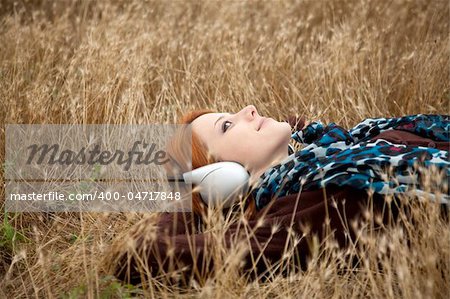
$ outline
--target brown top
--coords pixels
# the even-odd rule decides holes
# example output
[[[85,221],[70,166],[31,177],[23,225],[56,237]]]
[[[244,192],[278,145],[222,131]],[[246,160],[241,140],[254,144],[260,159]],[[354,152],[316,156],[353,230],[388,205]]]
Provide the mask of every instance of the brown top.
[[[361,216],[361,212],[368,203],[367,191],[350,188],[329,187],[312,191],[304,191],[299,194],[293,194],[281,197],[273,201],[257,213],[256,218],[248,223],[251,228],[255,228],[259,219],[264,218],[263,225],[256,229],[253,238],[242,237],[248,240],[251,252],[247,252],[244,258],[244,269],[250,269],[253,265],[252,256],[254,260],[262,253],[261,257],[255,262],[257,266],[257,274],[263,273],[266,268],[265,262],[276,262],[282,257],[287,239],[293,240],[288,235],[287,228],[293,223],[292,228],[299,237],[299,242],[295,247],[298,258],[297,262],[301,267],[305,267],[310,250],[308,243],[309,238],[301,238],[302,235],[318,234],[319,238],[323,236],[327,215],[329,215],[329,224],[339,245],[344,246],[349,242],[348,237],[353,238],[354,234],[351,228],[344,228],[355,219]],[[160,274],[159,270],[169,271],[172,263],[173,269],[177,269],[186,264],[190,268],[184,272],[186,280],[193,272],[195,277],[198,281],[214,268],[211,260],[202,259],[208,249],[208,233],[198,233],[195,227],[196,219],[191,213],[161,213],[157,228],[157,238],[153,241],[145,241],[146,236],[142,234],[136,234],[135,240],[138,251],[142,258],[147,258],[153,276]],[[371,140],[382,139],[395,143],[423,146],[449,150],[449,142],[437,142],[405,131],[395,130],[390,130],[382,133]],[[115,270],[115,275],[120,279],[134,283],[139,283],[141,278],[137,266],[137,262],[134,257],[123,254]],[[235,237],[243,233],[242,224],[232,224],[225,233],[225,239],[227,248],[236,243]],[[385,204],[382,196],[374,193],[373,208],[374,213],[381,213]],[[398,210],[392,209],[392,215],[384,214],[382,219],[386,222],[390,216],[396,216]],[[175,260],[170,263],[169,243],[173,244],[173,253]],[[278,231],[272,231],[274,224],[278,226]],[[129,269],[127,269],[127,258],[129,258]],[[337,205],[333,204],[333,197]]]

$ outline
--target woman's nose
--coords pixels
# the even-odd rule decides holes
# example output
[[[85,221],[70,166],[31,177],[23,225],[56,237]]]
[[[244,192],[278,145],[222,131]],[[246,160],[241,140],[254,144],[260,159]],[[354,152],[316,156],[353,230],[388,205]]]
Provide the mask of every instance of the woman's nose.
[[[245,107],[241,110],[241,111],[244,117],[250,119],[248,120],[253,120],[256,116],[257,114],[257,110],[255,106],[253,105],[249,105]]]

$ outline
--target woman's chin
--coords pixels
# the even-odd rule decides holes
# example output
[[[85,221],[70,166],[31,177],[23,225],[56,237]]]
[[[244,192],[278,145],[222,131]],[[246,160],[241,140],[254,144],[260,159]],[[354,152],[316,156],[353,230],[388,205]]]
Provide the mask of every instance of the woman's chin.
[[[264,127],[266,128],[270,127],[275,128],[276,126],[277,130],[278,131],[289,131],[290,134],[291,130],[291,125],[288,123],[284,121],[278,121],[272,118],[268,118],[265,123],[263,129]]]

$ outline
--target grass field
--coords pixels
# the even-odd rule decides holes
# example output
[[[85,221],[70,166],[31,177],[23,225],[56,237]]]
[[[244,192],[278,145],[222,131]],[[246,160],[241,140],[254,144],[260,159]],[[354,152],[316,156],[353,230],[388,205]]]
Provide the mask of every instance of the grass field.
[[[261,115],[279,119],[294,114],[350,127],[367,117],[385,117],[421,113],[449,114],[450,93],[449,32],[450,9],[448,0],[420,0],[368,1],[364,0],[266,1],[55,1],[46,0],[25,1],[0,0],[0,101],[1,143],[0,161],[4,162],[5,124],[127,124],[174,123],[182,112],[197,108],[210,108],[232,113],[249,104],[255,105]],[[288,277],[275,277],[273,281],[248,283],[233,274],[236,262],[232,261],[228,270],[184,291],[155,284],[151,288],[123,285],[108,274],[103,259],[114,240],[147,215],[136,213],[72,213],[47,215],[35,213],[3,214],[0,224],[0,298],[95,298],[149,296],[163,297],[196,296],[209,298],[260,297],[346,298],[361,297],[386,298],[446,298],[450,292],[450,224],[437,217],[436,205],[413,205],[412,219],[402,219],[402,225],[373,233],[369,225],[360,229],[359,250],[354,246],[346,252],[337,251],[331,240],[314,257],[308,270]],[[357,255],[363,262],[358,269],[343,271],[348,256]],[[0,189],[2,210],[5,189]],[[3,170],[0,180],[4,183]]]

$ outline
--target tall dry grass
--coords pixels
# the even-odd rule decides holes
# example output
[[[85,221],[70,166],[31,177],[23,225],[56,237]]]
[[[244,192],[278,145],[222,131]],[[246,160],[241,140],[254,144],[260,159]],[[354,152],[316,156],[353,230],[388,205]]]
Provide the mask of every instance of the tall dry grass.
[[[294,114],[350,127],[366,117],[396,116],[418,113],[448,113],[450,98],[449,69],[449,2],[445,0],[381,1],[352,0],[344,1],[112,1],[1,1],[0,6],[0,113],[1,125],[0,144],[4,144],[4,123],[58,124],[68,123],[123,124],[174,123],[181,112],[204,107],[231,112],[253,103],[262,115],[280,118]],[[200,285],[184,290],[186,296],[223,297],[267,297],[342,298],[354,297],[419,298],[444,298],[450,293],[450,236],[449,223],[437,217],[436,205],[414,205],[412,214],[396,227],[373,232],[368,224],[361,227],[359,242],[345,252],[338,252],[330,239],[313,258],[309,269],[284,278],[277,276],[266,282],[247,282],[236,276],[233,266]],[[132,213],[113,214],[101,213],[32,214],[23,213],[3,216],[0,258],[0,297],[119,297],[131,295],[173,297],[184,291],[156,284],[149,288],[122,285],[108,275],[102,260],[115,237],[122,234],[147,215]],[[359,267],[349,271],[349,256],[362,260]],[[237,264],[229,255],[220,256],[221,250],[216,250],[213,257]],[[219,241],[223,222],[215,225]],[[1,146],[0,161],[4,161],[4,146]]]

